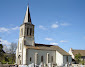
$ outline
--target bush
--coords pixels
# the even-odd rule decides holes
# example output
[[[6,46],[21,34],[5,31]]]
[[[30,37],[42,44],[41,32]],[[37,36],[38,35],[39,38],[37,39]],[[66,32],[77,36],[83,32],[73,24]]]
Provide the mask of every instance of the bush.
[[[80,63],[83,65],[84,65],[85,61],[84,63],[83,59]]]
[[[1,61],[2,64],[6,64],[7,62],[4,60]]]
[[[12,64],[12,62],[8,62],[8,64]]]

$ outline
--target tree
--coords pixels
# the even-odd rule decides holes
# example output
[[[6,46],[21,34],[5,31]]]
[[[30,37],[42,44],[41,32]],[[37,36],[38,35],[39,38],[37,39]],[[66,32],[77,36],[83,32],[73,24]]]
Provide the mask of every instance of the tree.
[[[11,43],[10,48],[11,57],[12,61],[12,65],[15,61],[15,57],[17,45],[16,43]]]
[[[75,59],[77,63],[80,63],[81,55],[80,53],[79,53],[75,55]]]
[[[3,46],[4,45],[0,44],[0,63],[3,58],[5,52],[3,50]]]

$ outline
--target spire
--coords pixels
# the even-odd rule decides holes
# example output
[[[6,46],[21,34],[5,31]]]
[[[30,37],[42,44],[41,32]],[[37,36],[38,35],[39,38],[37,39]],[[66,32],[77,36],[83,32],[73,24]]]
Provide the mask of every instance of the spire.
[[[25,13],[24,23],[31,23],[31,19],[29,9],[29,4],[27,7],[26,15]]]

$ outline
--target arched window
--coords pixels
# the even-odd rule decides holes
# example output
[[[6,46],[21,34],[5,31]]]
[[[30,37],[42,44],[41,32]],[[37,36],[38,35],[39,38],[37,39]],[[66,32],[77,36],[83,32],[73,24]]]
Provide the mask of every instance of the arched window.
[[[27,37],[29,34],[29,28],[27,28]]]
[[[53,56],[51,56],[51,62],[53,62]]]
[[[68,63],[68,56],[66,56],[66,59]]]
[[[30,28],[30,35],[32,35],[32,28]]]
[[[30,56],[30,61],[31,63],[32,59]]]
[[[41,62],[43,62],[43,56],[41,56]]]

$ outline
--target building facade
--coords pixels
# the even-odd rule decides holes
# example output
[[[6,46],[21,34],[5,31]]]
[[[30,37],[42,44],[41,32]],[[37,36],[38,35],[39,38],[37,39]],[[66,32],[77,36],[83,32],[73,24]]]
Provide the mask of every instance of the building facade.
[[[19,64],[24,64],[28,65],[33,63],[38,64],[40,64],[42,62],[44,64],[52,63],[53,64],[57,64],[59,66],[66,65],[64,64],[71,63],[72,59],[71,60],[71,55],[69,54],[61,48],[58,46],[51,45],[39,44],[35,43],[34,38],[34,25],[32,24],[29,10],[29,6],[28,5],[27,9],[23,24],[20,26],[20,32],[18,44],[16,52],[16,63]]]
[[[76,54],[80,54],[81,56],[81,60],[85,61],[85,50],[79,50],[70,48],[69,53],[72,57],[73,60],[75,60],[75,58]]]

